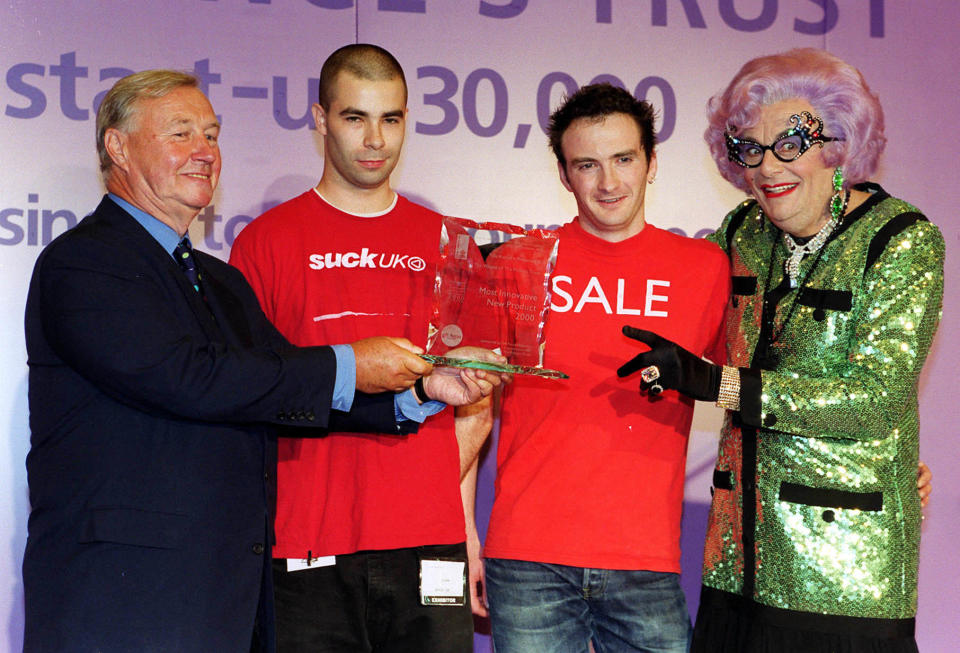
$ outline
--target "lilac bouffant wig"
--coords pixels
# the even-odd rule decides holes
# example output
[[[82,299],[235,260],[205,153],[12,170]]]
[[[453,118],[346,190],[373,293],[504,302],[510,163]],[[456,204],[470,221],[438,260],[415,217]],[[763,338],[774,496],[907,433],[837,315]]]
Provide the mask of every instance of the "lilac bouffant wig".
[[[812,105],[815,114],[823,119],[825,135],[845,140],[823,144],[823,156],[827,166],[843,165],[846,186],[866,181],[875,171],[886,142],[883,113],[878,98],[868,87],[861,73],[855,68],[825,51],[809,48],[804,48],[754,59],[746,63],[723,92],[710,99],[707,107],[708,127],[704,135],[721,175],[737,188],[748,191],[742,167],[728,160],[724,136],[725,130],[736,134],[759,123],[761,107],[794,98],[804,99]]]

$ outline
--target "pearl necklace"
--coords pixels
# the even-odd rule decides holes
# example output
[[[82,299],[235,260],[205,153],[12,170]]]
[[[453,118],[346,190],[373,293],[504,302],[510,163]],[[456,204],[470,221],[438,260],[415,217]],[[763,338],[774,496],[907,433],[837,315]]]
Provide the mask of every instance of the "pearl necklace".
[[[790,281],[790,288],[796,289],[798,285],[797,280],[801,262],[804,256],[819,251],[824,245],[839,223],[839,217],[843,215],[849,199],[849,191],[843,197],[842,204],[836,207],[831,207],[831,219],[809,240],[802,244],[798,244],[792,235],[786,232],[783,233],[783,240],[790,254],[785,263],[785,271]]]

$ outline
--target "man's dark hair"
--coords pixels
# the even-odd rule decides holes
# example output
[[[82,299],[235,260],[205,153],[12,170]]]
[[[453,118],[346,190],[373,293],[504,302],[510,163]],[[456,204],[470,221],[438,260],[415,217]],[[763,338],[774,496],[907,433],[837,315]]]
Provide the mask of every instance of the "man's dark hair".
[[[333,85],[339,72],[347,72],[358,78],[370,81],[386,81],[399,78],[404,85],[405,101],[407,88],[403,70],[394,56],[382,47],[371,44],[351,44],[340,48],[331,54],[324,63],[321,69],[319,89],[319,104],[328,111],[333,93]]]
[[[640,131],[642,147],[648,163],[652,157],[656,143],[654,127],[655,111],[650,103],[638,100],[626,90],[607,83],[602,83],[584,86],[570,96],[551,114],[548,132],[550,145],[559,162],[565,167],[566,163],[561,146],[563,134],[575,120],[586,119],[600,122],[608,115],[619,113],[631,116],[636,122]]]

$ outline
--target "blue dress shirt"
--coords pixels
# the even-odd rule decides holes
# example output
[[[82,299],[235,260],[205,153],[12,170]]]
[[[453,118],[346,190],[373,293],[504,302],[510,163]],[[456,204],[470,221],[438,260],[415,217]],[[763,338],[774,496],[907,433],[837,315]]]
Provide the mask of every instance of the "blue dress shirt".
[[[331,407],[340,411],[348,412],[352,405],[356,384],[355,357],[352,347],[348,344],[331,345],[336,359],[336,375]],[[108,193],[109,198],[134,218],[172,257],[174,250],[182,239],[173,228],[113,193]],[[444,402],[432,401],[418,404],[412,389],[404,392],[396,394],[394,398],[395,414],[398,421],[411,420],[421,423],[429,416],[438,412],[446,406]],[[189,235],[183,237],[189,241]]]

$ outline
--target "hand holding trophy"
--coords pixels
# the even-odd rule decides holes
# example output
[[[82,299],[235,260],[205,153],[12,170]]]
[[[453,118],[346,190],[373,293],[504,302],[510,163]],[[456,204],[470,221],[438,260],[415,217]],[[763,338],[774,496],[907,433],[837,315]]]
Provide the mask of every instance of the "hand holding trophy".
[[[558,242],[555,233],[545,230],[525,230],[518,226],[478,222],[448,217],[443,222],[440,244],[440,255],[435,277],[433,314],[430,322],[426,352],[421,357],[435,366],[535,375],[550,378],[567,378],[566,373],[543,368],[544,328],[550,305],[550,276],[556,261]],[[502,355],[502,360],[470,354],[464,345],[486,349]]]

